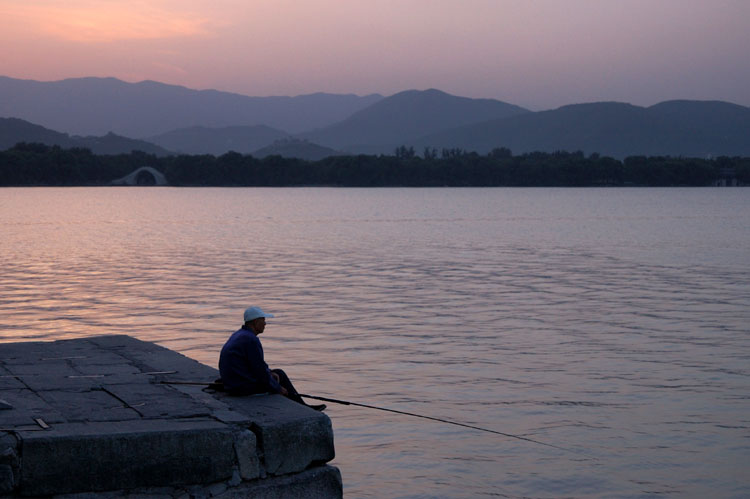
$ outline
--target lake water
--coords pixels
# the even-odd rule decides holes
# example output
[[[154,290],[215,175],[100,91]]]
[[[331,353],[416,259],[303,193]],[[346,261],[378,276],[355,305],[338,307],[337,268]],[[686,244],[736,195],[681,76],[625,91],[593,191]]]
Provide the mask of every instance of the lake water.
[[[253,303],[276,314],[262,337],[269,365],[283,367],[303,392],[444,418],[565,447],[568,451],[498,435],[369,409],[328,404],[346,497],[750,497],[750,189],[340,189],[36,188],[0,189],[0,341],[47,340],[123,333],[158,343],[216,367],[223,340],[240,325],[243,308]]]

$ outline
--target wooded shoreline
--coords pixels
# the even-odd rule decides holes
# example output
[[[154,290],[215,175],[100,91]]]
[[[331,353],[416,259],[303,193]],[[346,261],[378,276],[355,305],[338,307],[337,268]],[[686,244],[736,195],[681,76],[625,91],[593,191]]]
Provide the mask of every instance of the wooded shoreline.
[[[410,148],[398,148],[393,155],[369,155],[333,156],[317,161],[271,156],[262,159],[233,152],[220,155],[180,155],[161,157],[137,151],[118,155],[96,155],[87,149],[21,143],[0,153],[0,186],[106,186],[146,165],[160,171],[171,186],[246,186],[283,187],[290,186],[371,187],[553,187],[750,185],[750,157],[722,157],[708,159],[661,156],[631,156],[621,160],[595,154],[586,156],[581,152],[537,152],[514,155],[507,148],[499,148],[486,155],[460,150],[427,151],[420,157]],[[154,184],[148,174],[138,178],[138,185]]]

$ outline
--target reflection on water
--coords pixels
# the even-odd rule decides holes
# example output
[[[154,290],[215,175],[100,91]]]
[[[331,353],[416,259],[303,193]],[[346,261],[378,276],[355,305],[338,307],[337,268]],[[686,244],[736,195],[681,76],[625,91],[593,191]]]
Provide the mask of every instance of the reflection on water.
[[[573,453],[458,427],[364,409],[328,404],[336,435],[337,459],[349,497],[499,496],[518,497],[636,497],[654,494],[700,497],[750,496],[747,462],[750,457],[750,220],[750,191],[737,189],[250,189],[69,188],[0,190],[0,341],[71,338],[118,332],[157,342],[215,367],[223,340],[238,327],[244,307],[255,303],[276,314],[263,337],[268,362],[284,368],[302,391],[459,421],[574,449]]]

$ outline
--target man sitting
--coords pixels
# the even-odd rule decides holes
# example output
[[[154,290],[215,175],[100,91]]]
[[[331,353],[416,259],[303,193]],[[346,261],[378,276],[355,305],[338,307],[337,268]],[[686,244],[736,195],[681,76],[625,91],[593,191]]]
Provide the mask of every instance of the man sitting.
[[[300,404],[307,405],[302,399],[283,370],[279,369],[270,370],[264,359],[262,346],[258,336],[265,330],[266,318],[273,318],[273,314],[265,313],[258,307],[248,307],[244,313],[244,323],[242,327],[231,335],[221,350],[219,362],[219,369],[225,392],[234,395],[245,395],[265,393],[274,393],[281,394]],[[322,411],[326,406],[322,404],[308,406],[316,410]]]

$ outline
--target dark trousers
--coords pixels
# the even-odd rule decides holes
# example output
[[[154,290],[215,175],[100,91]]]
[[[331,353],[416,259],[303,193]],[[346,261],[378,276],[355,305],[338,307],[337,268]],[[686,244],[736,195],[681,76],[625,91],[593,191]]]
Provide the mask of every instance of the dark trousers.
[[[287,397],[294,401],[304,405],[306,405],[292,384],[289,378],[286,374],[282,369],[272,369],[271,371],[279,376],[279,383],[282,387],[286,389],[288,393]]]

